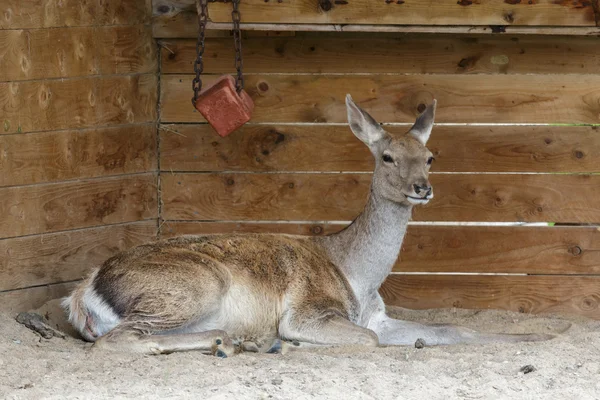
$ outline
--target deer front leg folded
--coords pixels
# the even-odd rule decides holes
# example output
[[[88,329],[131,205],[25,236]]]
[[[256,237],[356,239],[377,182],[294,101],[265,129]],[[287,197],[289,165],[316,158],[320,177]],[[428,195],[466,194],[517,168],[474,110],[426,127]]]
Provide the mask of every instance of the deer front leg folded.
[[[336,311],[327,311],[311,310],[302,312],[292,311],[288,312],[281,321],[279,331],[282,338],[286,341],[297,342],[294,346],[300,348],[356,344],[372,347],[376,347],[379,343],[377,334],[371,330],[360,326],[352,322]]]

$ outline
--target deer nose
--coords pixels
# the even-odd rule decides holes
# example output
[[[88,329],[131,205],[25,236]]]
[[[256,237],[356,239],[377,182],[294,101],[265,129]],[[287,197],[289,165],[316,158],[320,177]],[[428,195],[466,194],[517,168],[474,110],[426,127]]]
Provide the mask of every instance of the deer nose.
[[[430,195],[432,191],[432,187],[427,185],[423,186],[420,186],[416,184],[414,184],[413,187],[416,193],[420,195],[422,195],[426,196]]]

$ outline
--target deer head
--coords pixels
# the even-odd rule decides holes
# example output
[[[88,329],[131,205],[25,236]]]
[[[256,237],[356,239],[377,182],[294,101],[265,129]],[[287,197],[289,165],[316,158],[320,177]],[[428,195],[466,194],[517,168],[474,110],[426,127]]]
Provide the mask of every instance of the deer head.
[[[426,204],[433,196],[433,189],[428,179],[429,171],[433,158],[432,154],[426,147],[434,122],[436,99],[417,118],[415,123],[408,132],[402,135],[393,135],[385,131],[375,119],[365,111],[355,104],[349,93],[346,98],[348,121],[351,129],[355,136],[368,146],[375,159],[375,165],[372,188],[374,193],[394,202],[405,205]]]

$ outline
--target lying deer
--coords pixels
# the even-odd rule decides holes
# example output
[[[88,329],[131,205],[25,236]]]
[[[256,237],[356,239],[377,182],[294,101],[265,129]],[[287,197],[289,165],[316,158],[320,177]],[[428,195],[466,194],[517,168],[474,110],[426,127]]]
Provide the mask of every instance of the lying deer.
[[[264,352],[280,352],[282,344],[285,348],[355,344],[368,346],[413,344],[419,338],[429,345],[547,340],[552,336],[540,334],[490,334],[450,325],[426,325],[393,319],[386,315],[384,303],[378,291],[397,260],[413,206],[425,204],[434,196],[428,178],[433,159],[432,154],[425,146],[433,127],[436,101],[426,108],[406,134],[395,136],[388,133],[348,95],[346,101],[349,126],[356,137],[366,144],[375,158],[375,166],[370,193],[365,209],[349,226],[340,232],[322,237],[309,237],[278,234],[229,234],[179,237],[139,246],[110,258],[75,289],[62,303],[69,313],[69,320],[86,340],[95,342],[93,347],[150,353],[196,350],[222,357],[232,355],[235,349]]]

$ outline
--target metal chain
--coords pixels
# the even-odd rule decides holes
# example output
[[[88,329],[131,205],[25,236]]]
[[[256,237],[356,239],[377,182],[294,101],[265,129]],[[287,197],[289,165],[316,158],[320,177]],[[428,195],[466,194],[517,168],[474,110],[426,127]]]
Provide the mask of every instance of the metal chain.
[[[207,0],[197,0],[196,4],[199,6],[198,14],[199,28],[196,47],[197,57],[194,66],[194,71],[196,75],[192,82],[192,86],[194,94],[192,99],[192,103],[195,107],[198,96],[202,87],[202,83],[200,76],[203,71],[203,55],[205,47],[205,31],[208,17],[207,6]]]
[[[232,16],[233,24],[233,32],[235,48],[235,65],[237,72],[236,87],[238,94],[243,90],[244,84],[244,79],[242,71],[243,65],[241,43],[241,34],[240,27],[241,15],[239,11],[239,4],[240,0],[232,0],[233,6]]]

